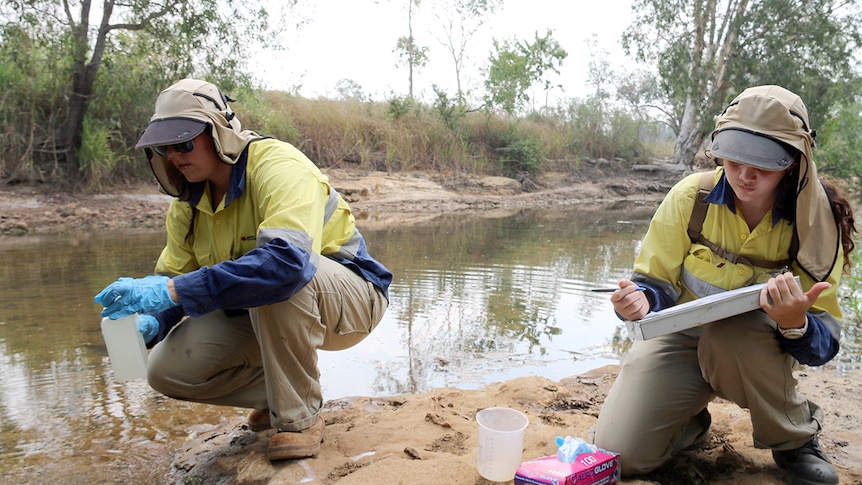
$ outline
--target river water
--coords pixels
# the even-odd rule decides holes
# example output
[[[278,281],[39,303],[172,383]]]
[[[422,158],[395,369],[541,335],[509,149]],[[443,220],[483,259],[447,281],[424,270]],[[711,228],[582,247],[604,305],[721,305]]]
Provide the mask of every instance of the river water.
[[[573,208],[474,215],[442,216],[422,225],[389,225],[371,220],[358,222],[372,253],[395,274],[389,311],[375,332],[355,348],[339,352],[320,352],[320,366],[325,399],[417,393],[444,386],[472,389],[521,376],[541,376],[557,380],[608,364],[616,364],[630,342],[624,325],[614,316],[607,293],[590,293],[589,288],[613,286],[619,277],[626,276],[655,206],[620,204],[590,210]],[[70,469],[68,483],[86,483],[86,477],[110,476],[112,482],[139,476],[142,467],[154,470],[153,480],[158,482],[171,459],[164,445],[245,414],[246,410],[185,403],[164,398],[141,381],[118,383],[113,377],[100,329],[99,308],[92,296],[119,276],[140,277],[151,273],[165,238],[162,232],[121,232],[0,238],[0,483],[37,483]],[[853,324],[845,335],[845,349],[829,366],[836,374],[859,370],[859,331]]]

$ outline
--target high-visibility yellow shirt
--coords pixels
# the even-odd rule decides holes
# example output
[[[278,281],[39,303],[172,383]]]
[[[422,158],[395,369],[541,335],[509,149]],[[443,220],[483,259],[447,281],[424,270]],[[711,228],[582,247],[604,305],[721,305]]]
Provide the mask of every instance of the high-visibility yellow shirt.
[[[773,269],[753,267],[742,263],[732,263],[701,244],[692,242],[687,231],[698,190],[701,174],[697,173],[688,176],[676,184],[668,193],[654,215],[635,261],[633,279],[649,288],[648,294],[656,295],[652,311],[723,291],[736,289],[750,284],[766,282],[773,273]],[[788,258],[794,230],[793,222],[783,217],[774,217],[772,208],[751,231],[743,217],[732,209],[732,190],[723,178],[720,167],[715,173],[716,186],[709,196],[714,200],[713,193],[724,191],[718,203],[711,203],[703,224],[702,234],[709,240],[725,250],[738,255],[770,261],[780,261]],[[826,281],[833,285],[822,292],[808,313],[810,325],[816,327],[807,337],[815,336],[816,341],[807,338],[785,345],[801,361],[819,362],[837,351],[837,340],[840,336],[842,314],[837,297],[842,270],[843,250],[840,250],[837,261]],[[789,268],[800,280],[803,290],[808,291],[816,282],[793,262]],[[794,345],[806,345],[805,352],[817,356],[803,358],[795,353]]]
[[[314,277],[319,256],[329,257],[349,267],[387,294],[392,275],[385,267],[370,256],[347,203],[330,185],[327,177],[303,154],[290,144],[273,139],[261,139],[251,142],[232,170],[231,184],[225,198],[214,208],[207,183],[192,184],[192,198],[187,202],[173,200],[166,218],[167,242],[156,265],[156,273],[172,275],[186,314],[196,316],[218,309],[248,308],[287,299]],[[187,238],[191,226],[193,237]]]

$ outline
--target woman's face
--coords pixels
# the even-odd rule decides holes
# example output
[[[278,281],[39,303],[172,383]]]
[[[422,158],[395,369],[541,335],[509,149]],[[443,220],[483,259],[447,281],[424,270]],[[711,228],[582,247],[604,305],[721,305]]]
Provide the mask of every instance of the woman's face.
[[[725,173],[737,199],[742,202],[761,203],[773,203],[777,193],[779,185],[787,170],[773,171],[765,170],[726,159],[723,164]]]
[[[195,183],[209,180],[213,181],[220,180],[224,172],[230,172],[231,166],[222,162],[215,150],[211,137],[208,132],[204,131],[192,140],[193,148],[186,152],[179,151],[172,146],[163,148],[166,152],[166,159],[185,177],[188,182]]]

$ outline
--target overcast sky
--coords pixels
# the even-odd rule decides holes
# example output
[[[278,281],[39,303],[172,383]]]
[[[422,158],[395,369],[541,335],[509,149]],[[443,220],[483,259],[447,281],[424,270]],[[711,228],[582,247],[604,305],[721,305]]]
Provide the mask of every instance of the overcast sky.
[[[312,98],[337,96],[336,86],[339,80],[349,79],[361,86],[363,93],[377,100],[387,99],[393,94],[401,96],[408,94],[408,70],[394,66],[397,58],[393,50],[399,37],[408,35],[406,0],[326,0],[303,6],[301,12],[310,20],[299,31],[290,33],[285,40],[287,52],[263,54],[254,61],[260,78],[272,89],[290,90],[293,86],[302,85],[299,94]],[[542,36],[550,28],[553,36],[568,53],[559,80],[566,92],[555,92],[553,96],[583,96],[587,91],[585,85],[590,57],[587,41],[595,33],[599,49],[606,52],[612,68],[617,69],[627,62],[622,53],[619,37],[631,21],[630,0],[604,0],[600,2],[581,0],[505,0],[503,8],[489,18],[469,43],[467,49],[468,60],[461,77],[463,89],[481,89],[482,77],[480,68],[485,65],[492,48],[492,39],[534,41],[536,31]],[[414,74],[414,94],[425,102],[433,98],[432,83],[453,94],[456,89],[453,58],[438,39],[445,39],[441,21],[432,15],[433,0],[425,0],[414,13],[413,30],[417,45],[429,47],[429,64]]]

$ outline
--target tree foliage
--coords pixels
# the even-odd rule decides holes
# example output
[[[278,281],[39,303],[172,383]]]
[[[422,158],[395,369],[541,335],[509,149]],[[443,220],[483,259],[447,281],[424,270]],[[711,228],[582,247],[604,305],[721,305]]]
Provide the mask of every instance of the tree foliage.
[[[862,150],[862,106],[862,102],[857,101],[849,105],[841,106],[835,110],[835,116],[822,125],[818,137],[818,141],[822,146],[815,152],[821,172],[846,181],[853,180],[858,188],[862,177],[862,160],[858,157]]]
[[[52,93],[64,101],[52,111],[59,114],[38,144],[40,153],[57,165],[57,176],[76,178],[83,174],[80,157],[85,127],[103,129],[94,118],[85,124],[90,104],[96,103],[105,90],[124,88],[110,83],[115,69],[133,69],[163,79],[175,79],[189,75],[206,76],[227,88],[252,81],[243,64],[253,46],[279,47],[275,40],[280,30],[288,24],[283,17],[296,0],[287,1],[274,16],[269,2],[254,0],[240,3],[215,0],[131,0],[120,2],[113,0],[70,0],[62,2],[51,0],[16,0],[0,6],[0,19],[3,23],[2,38],[4,45],[10,41],[26,48],[25,52],[34,55],[34,59],[4,57],[6,68],[29,69],[35,64],[53,70],[57,89]],[[136,68],[135,63],[144,64],[150,69]],[[153,98],[157,91],[146,93]],[[120,79],[135,80],[124,75]]]
[[[408,35],[400,37],[397,41],[394,51],[398,56],[398,61],[397,66],[405,64],[408,68],[408,97],[414,98],[414,70],[425,66],[429,60],[428,53],[429,50],[427,46],[417,46],[413,33],[413,16],[414,6],[419,7],[420,0],[408,0],[407,19],[408,17]]]
[[[543,37],[536,32],[534,41],[530,43],[525,41],[493,41],[494,50],[491,54],[486,74],[485,87],[486,91],[485,104],[489,107],[499,107],[511,116],[530,102],[529,88],[538,82],[542,81],[547,71],[551,71],[558,74],[563,61],[568,54],[553,37],[553,32],[549,30]],[[551,82],[544,78],[543,90],[548,90]]]
[[[667,122],[677,133],[674,157],[678,163],[690,163],[713,126],[711,121],[731,98],[749,86],[763,84],[779,84],[795,92],[805,99],[814,127],[825,120],[833,103],[850,101],[858,85],[860,75],[854,71],[853,57],[862,40],[859,0],[635,0],[633,6],[637,18],[623,36],[623,46],[639,60],[656,66],[661,86],[661,99],[643,100],[649,103],[663,103],[668,117]]]
[[[413,79],[414,72],[418,69],[426,66],[429,60],[429,47],[416,45],[415,40],[412,36],[406,37],[400,37],[397,41],[394,51],[398,56],[397,66],[407,66],[409,71],[408,96],[414,98]]]

